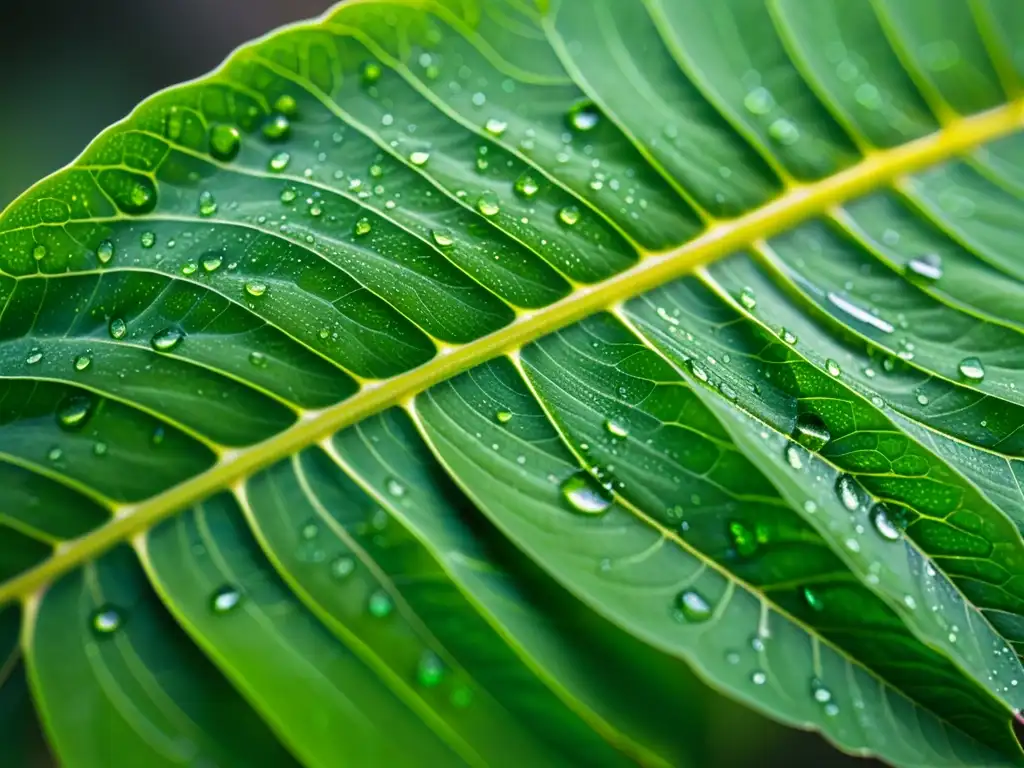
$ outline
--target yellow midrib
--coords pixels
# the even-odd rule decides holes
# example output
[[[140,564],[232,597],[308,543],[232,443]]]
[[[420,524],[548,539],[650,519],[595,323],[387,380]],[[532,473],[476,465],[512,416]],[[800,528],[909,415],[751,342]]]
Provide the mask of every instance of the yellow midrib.
[[[351,398],[323,410],[305,413],[296,424],[258,445],[224,454],[214,467],[142,503],[120,509],[118,517],[97,530],[61,546],[49,560],[0,585],[0,604],[31,594],[57,576],[182,509],[218,491],[231,488],[251,474],[385,408],[395,405],[458,373],[615,304],[684,275],[694,267],[785,230],[860,195],[879,188],[901,176],[935,164],[1020,128],[1024,122],[1024,98],[984,113],[951,122],[937,132],[893,149],[874,152],[857,164],[825,180],[791,188],[770,203],[739,218],[716,224],[692,241],[669,251],[648,254],[631,268],[597,285],[582,287],[548,307],[519,315],[511,325],[460,347],[447,347],[427,364],[388,380],[368,384]]]

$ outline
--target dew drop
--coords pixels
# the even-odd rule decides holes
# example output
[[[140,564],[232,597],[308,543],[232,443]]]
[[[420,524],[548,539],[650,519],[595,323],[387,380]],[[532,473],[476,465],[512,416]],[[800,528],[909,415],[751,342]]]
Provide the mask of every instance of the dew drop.
[[[676,606],[679,612],[687,622],[696,623],[707,621],[712,616],[712,608],[705,598],[697,592],[693,590],[685,590],[678,595],[676,601]]]
[[[74,362],[74,369],[79,372],[82,372],[88,369],[92,363],[92,358],[88,354],[77,356]]]
[[[447,247],[452,245],[454,241],[450,233],[444,230],[435,229],[431,231],[431,236],[436,244],[441,247]]]
[[[90,398],[82,396],[72,396],[61,405],[57,412],[57,419],[60,427],[68,431],[81,429],[87,421],[92,411],[93,402]]]
[[[498,137],[502,136],[505,132],[507,128],[507,124],[506,122],[496,118],[491,118],[486,121],[484,128],[487,132],[493,136]]]
[[[870,515],[870,519],[875,530],[885,539],[891,541],[898,541],[901,535],[899,528],[891,521],[883,504],[876,504],[871,511]]]
[[[787,462],[792,469],[799,470],[803,468],[803,458],[799,448],[793,443],[788,443],[785,449],[785,457]]]
[[[191,261],[184,264],[181,268],[181,275],[189,276],[196,273],[198,269],[198,262]]]
[[[354,572],[356,563],[353,557],[349,555],[343,555],[334,559],[330,565],[330,571],[332,576],[338,580],[342,580],[348,577]]]
[[[368,218],[362,217],[355,223],[353,231],[356,236],[364,236],[371,232],[372,226]]]
[[[567,226],[573,226],[580,220],[580,210],[575,206],[567,206],[560,209],[558,213],[558,217],[560,222]]]
[[[809,412],[799,413],[797,418],[793,438],[810,451],[819,451],[827,445],[831,438],[830,432],[824,421],[816,414]]]
[[[113,243],[109,240],[103,240],[98,246],[96,251],[99,262],[104,265],[109,263],[113,258],[115,251]]]
[[[120,611],[116,608],[110,605],[104,605],[93,612],[90,622],[93,631],[101,635],[109,635],[115,632],[123,625],[124,619]]]
[[[370,614],[376,618],[385,618],[393,611],[394,605],[390,596],[382,590],[378,590],[371,595],[368,601],[368,609]]]
[[[386,484],[386,489],[389,494],[394,497],[401,497],[405,495],[406,491],[406,487],[398,480],[394,478],[390,478]]]
[[[753,290],[748,287],[744,287],[739,294],[739,301],[742,306],[749,311],[753,311],[755,309],[757,301]]]
[[[479,212],[486,216],[493,216],[499,213],[500,209],[499,203],[494,195],[490,193],[486,193],[477,200],[476,208]]]
[[[377,82],[380,78],[382,74],[382,68],[377,62],[369,61],[363,64],[361,75],[361,80],[364,85],[371,85]]]
[[[219,269],[223,262],[223,255],[220,253],[209,253],[204,256],[202,260],[202,267],[206,273],[213,273]]]
[[[297,197],[297,191],[290,187],[286,187],[280,194],[280,198],[281,202],[285,203],[289,203],[294,202]]]
[[[245,285],[245,290],[248,295],[255,297],[263,296],[267,290],[267,284],[261,281],[248,281]]]
[[[32,253],[33,258],[37,261],[40,261],[44,259],[47,253],[47,249],[45,245],[39,244],[33,248]]]
[[[200,215],[207,217],[216,213],[218,206],[213,193],[208,190],[204,190],[199,197],[198,208]]]
[[[140,243],[143,248],[152,248],[156,242],[156,236],[154,232],[150,231],[146,231],[141,234],[140,239]]]
[[[266,368],[268,364],[267,356],[263,353],[258,351],[251,351],[248,357],[250,364],[258,368]]]
[[[604,513],[610,508],[612,501],[611,494],[605,489],[589,474],[581,471],[570,476],[563,481],[560,488],[563,496],[573,510],[579,513],[589,515],[598,515]]]
[[[429,688],[435,687],[442,682],[444,675],[444,666],[440,659],[436,654],[430,651],[425,651],[421,656],[417,668],[416,679],[421,686]]]
[[[241,136],[239,131],[235,126],[224,124],[216,124],[211,129],[209,135],[210,152],[213,157],[222,161],[230,161],[238,154],[241,144]]]
[[[604,430],[614,437],[621,438],[627,437],[629,433],[629,425],[621,419],[612,418],[604,421]]]
[[[142,213],[150,210],[155,202],[155,191],[152,183],[147,178],[145,181],[137,180],[130,190],[128,198],[128,211],[136,213]]]
[[[832,700],[832,693],[819,679],[812,679],[811,686],[812,695],[815,701],[822,704],[826,704]]]
[[[767,680],[766,674],[762,671],[755,671],[751,676],[751,680],[754,685],[760,686],[765,684]]]
[[[841,373],[841,369],[839,365],[836,361],[831,359],[827,359],[825,364],[827,373],[833,377],[838,377]]]
[[[42,351],[37,348],[33,348],[35,349],[30,350],[25,362],[29,365],[33,365],[38,363],[42,360],[43,356]]]
[[[426,165],[430,156],[428,152],[424,151],[415,151],[409,154],[409,161],[413,166],[422,167]]]
[[[843,505],[848,511],[856,511],[860,505],[860,499],[857,487],[851,476],[847,474],[841,474],[837,479],[835,488],[838,496]]]
[[[533,197],[539,190],[539,186],[534,177],[527,173],[523,173],[517,180],[514,187],[517,194],[524,198],[529,199]]]
[[[278,113],[273,115],[263,124],[262,131],[264,137],[271,141],[279,141],[284,140],[288,136],[291,127],[289,119],[283,114]]]
[[[570,127],[575,130],[581,132],[589,131],[595,128],[598,124],[600,120],[600,114],[593,102],[587,101],[582,101],[573,106],[569,111],[567,115],[567,121]]]
[[[275,172],[283,172],[289,165],[291,158],[290,153],[283,151],[273,154],[269,160],[268,165],[269,169]]]
[[[791,345],[795,345],[798,340],[796,336],[786,328],[782,328],[779,335],[786,344]]]
[[[504,424],[509,422],[513,418],[513,414],[509,411],[505,410],[500,410],[496,413],[495,417],[498,422]]]
[[[172,350],[183,340],[185,335],[180,329],[170,327],[157,332],[151,339],[151,345],[154,350],[161,352],[168,352]]]
[[[910,259],[906,265],[906,274],[912,279],[922,282],[934,282],[941,278],[943,274],[940,257],[936,254],[930,254],[926,256]]]
[[[759,86],[748,92],[744,98],[743,104],[745,109],[752,114],[757,115],[764,115],[771,111],[775,103],[773,98],[769,90]]]
[[[213,612],[219,614],[225,614],[233,610],[238,607],[242,600],[242,593],[236,588],[229,585],[225,585],[216,590],[211,597],[210,601],[210,605]]]
[[[983,380],[985,375],[985,371],[982,363],[979,358],[971,356],[963,359],[959,364],[958,369],[961,376],[970,381],[979,382]]]

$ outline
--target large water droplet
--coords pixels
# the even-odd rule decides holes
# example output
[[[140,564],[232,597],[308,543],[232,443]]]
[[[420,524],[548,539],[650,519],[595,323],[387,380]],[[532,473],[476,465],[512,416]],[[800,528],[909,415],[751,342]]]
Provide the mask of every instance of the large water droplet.
[[[224,124],[216,124],[211,129],[209,135],[210,154],[220,161],[230,161],[238,154],[241,143],[241,134],[235,126]]]
[[[373,61],[369,61],[363,64],[361,75],[361,82],[366,85],[371,85],[377,82],[380,78],[382,74],[382,69],[379,63]]]
[[[43,358],[43,354],[41,350],[37,348],[33,348],[29,353],[26,358],[25,362],[29,365],[33,365],[39,363]]]
[[[116,340],[121,340],[127,335],[127,326],[125,321],[120,318],[112,318],[109,323],[108,328],[109,335]]]
[[[417,682],[424,687],[435,687],[442,682],[444,675],[444,666],[442,662],[435,653],[426,650],[421,656],[417,668]]]
[[[177,328],[170,327],[157,332],[151,339],[151,345],[154,350],[161,352],[168,352],[174,349],[183,340],[185,336],[184,332]]]
[[[768,133],[771,138],[784,146],[788,146],[796,143],[800,137],[800,132],[796,125],[790,120],[784,118],[780,118],[772,122],[768,129]]]
[[[826,424],[816,413],[804,412],[797,416],[793,438],[810,451],[819,451],[826,446],[831,438],[830,432]]]
[[[274,102],[274,108],[279,112],[289,117],[295,117],[298,112],[298,106],[294,97],[289,94],[283,94]]]
[[[837,478],[835,487],[837,495],[845,508],[850,511],[856,511],[860,505],[860,496],[859,491],[855,482],[849,474],[842,474]]]
[[[156,192],[152,181],[146,177],[140,177],[135,179],[132,188],[130,189],[127,201],[126,210],[131,213],[144,213],[149,211],[155,206],[156,200]]]
[[[229,585],[225,585],[216,590],[211,597],[210,604],[212,611],[218,614],[224,614],[233,610],[238,607],[242,600],[242,594],[237,588]]]
[[[115,248],[113,244],[110,240],[103,240],[97,247],[97,258],[101,264],[108,264],[113,258],[115,252]]]
[[[612,495],[598,483],[590,474],[581,471],[569,476],[561,485],[561,493],[573,510],[582,514],[597,515],[606,512],[612,504]]]
[[[971,356],[963,359],[959,364],[958,369],[961,376],[970,381],[979,382],[983,380],[985,375],[985,371],[982,363],[979,358]]]
[[[94,632],[101,635],[109,635],[117,631],[124,624],[124,618],[121,612],[113,606],[108,604],[101,607],[94,611],[90,620],[90,624]]]
[[[81,429],[88,420],[93,408],[94,403],[90,398],[76,394],[64,401],[58,409],[57,414],[58,423],[64,429],[70,431]]]
[[[880,535],[887,540],[892,541],[899,540],[901,534],[899,529],[888,516],[888,512],[883,504],[877,504],[871,509],[870,518],[873,526]]]
[[[77,356],[74,362],[75,371],[82,372],[88,369],[92,363],[92,357],[88,354]]]
[[[839,365],[836,361],[831,359],[827,359],[825,364],[826,366],[826,370],[830,376],[834,377],[838,377],[841,373],[841,369]]]
[[[798,470],[803,468],[803,455],[795,443],[788,443],[784,452],[786,460],[791,468]]]
[[[686,590],[677,595],[676,607],[684,619],[689,622],[696,623],[706,621],[712,616],[712,608],[706,599],[696,591],[692,590]]]
[[[811,687],[812,695],[815,701],[822,704],[826,704],[832,700],[833,696],[831,691],[819,680],[815,678],[811,682]]]

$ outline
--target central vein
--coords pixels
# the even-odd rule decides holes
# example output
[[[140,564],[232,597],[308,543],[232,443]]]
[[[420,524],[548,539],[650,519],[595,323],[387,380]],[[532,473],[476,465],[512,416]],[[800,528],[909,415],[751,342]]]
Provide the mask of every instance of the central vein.
[[[445,348],[431,361],[396,377],[366,385],[352,397],[326,409],[306,412],[296,424],[260,444],[224,454],[218,463],[206,471],[142,503],[121,508],[116,519],[81,538],[65,543],[45,562],[0,585],[0,604],[30,595],[56,577],[177,512],[221,490],[232,487],[251,474],[383,409],[403,402],[439,382],[608,307],[659,286],[713,260],[762,239],[773,236],[845,202],[886,185],[901,176],[923,169],[1021,128],[1024,123],[1024,99],[978,115],[959,119],[933,134],[893,149],[874,152],[857,164],[829,178],[810,184],[792,187],[770,203],[734,220],[718,223],[690,242],[668,251],[646,254],[631,268],[599,284],[581,287],[561,300],[542,309],[519,314],[512,324],[463,346]]]

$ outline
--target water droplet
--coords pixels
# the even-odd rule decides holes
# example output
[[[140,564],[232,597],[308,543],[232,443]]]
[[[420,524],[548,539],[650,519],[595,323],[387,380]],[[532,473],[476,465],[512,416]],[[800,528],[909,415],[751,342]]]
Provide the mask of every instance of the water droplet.
[[[377,62],[369,61],[363,64],[361,75],[361,82],[366,85],[371,85],[377,82],[380,78],[382,74],[382,68]]]
[[[513,414],[506,410],[501,410],[496,413],[496,420],[500,423],[504,424],[509,422],[513,418]]]
[[[764,115],[771,111],[775,104],[774,99],[768,89],[759,86],[753,89],[746,94],[743,102],[745,109],[752,114],[757,115]]]
[[[845,508],[850,511],[856,511],[860,505],[860,498],[857,486],[855,482],[849,474],[842,474],[837,478],[835,487],[837,495]]]
[[[84,354],[77,357],[74,362],[75,371],[82,372],[88,369],[92,363],[92,358],[88,354]]]
[[[33,248],[32,253],[33,258],[37,261],[44,259],[47,253],[47,249],[45,245],[39,244]]]
[[[242,593],[235,587],[226,585],[221,587],[214,592],[211,598],[210,603],[211,609],[218,614],[225,614],[235,609],[242,602]]]
[[[289,165],[291,158],[290,153],[283,151],[273,154],[268,163],[269,169],[275,172],[283,172]]]
[[[152,248],[156,242],[156,236],[154,232],[150,231],[146,231],[141,234],[140,239],[141,246],[144,248]]]
[[[216,212],[218,207],[215,199],[213,193],[208,190],[204,190],[199,196],[198,209],[201,216],[211,216]]]
[[[143,180],[137,179],[129,192],[128,201],[128,212],[143,213],[149,210],[155,205],[156,195],[152,182],[148,179]]]
[[[181,275],[189,276],[196,273],[198,269],[198,262],[191,261],[184,264],[181,268]]]
[[[887,540],[892,541],[899,540],[901,534],[899,529],[890,519],[884,504],[876,504],[871,511],[870,518],[873,526],[880,535]]]
[[[799,448],[793,443],[788,443],[785,449],[785,457],[790,467],[796,470],[803,469],[803,458]]]
[[[484,128],[487,132],[495,137],[499,137],[503,135],[508,127],[506,122],[496,118],[491,118],[486,121]]]
[[[436,244],[441,247],[447,247],[452,245],[454,241],[450,233],[444,230],[435,229],[431,231],[431,233],[433,239]]]
[[[386,486],[387,492],[392,496],[397,497],[401,497],[405,495],[406,491],[406,487],[398,480],[394,478],[391,478],[387,481]]]
[[[916,600],[910,595],[908,594],[904,596],[903,601],[907,608],[911,610],[915,610],[917,606]]]
[[[906,273],[911,279],[915,279],[922,282],[934,282],[941,278],[943,273],[941,263],[941,258],[936,254],[930,254],[925,256],[911,259],[906,263]]]
[[[679,594],[676,601],[676,607],[685,620],[692,623],[698,623],[708,620],[712,614],[712,608],[704,597],[694,590],[686,590]]]
[[[623,438],[627,437],[629,433],[629,427],[627,423],[621,419],[611,418],[604,421],[604,428],[608,433],[614,437]]]
[[[440,659],[436,654],[430,651],[425,651],[421,656],[418,664],[416,677],[417,681],[421,686],[429,688],[434,687],[441,683],[444,676],[444,666]]]
[[[216,124],[211,129],[209,135],[210,152],[213,157],[222,161],[230,161],[238,154],[241,143],[241,134],[235,126],[224,124]]]
[[[184,338],[185,334],[178,328],[169,327],[157,332],[151,339],[151,345],[154,350],[161,352],[168,352],[174,349]]]
[[[755,671],[751,676],[751,680],[754,685],[760,686],[765,684],[767,680],[766,674],[762,671]]]
[[[572,107],[567,114],[567,121],[570,127],[577,131],[584,132],[594,129],[598,124],[600,120],[600,114],[593,102],[589,101],[581,101]]]
[[[737,554],[743,557],[750,557],[757,551],[759,544],[758,538],[754,531],[748,525],[741,521],[731,521],[728,526],[729,534]]]
[[[43,354],[41,350],[37,348],[33,348],[29,353],[27,357],[25,362],[29,365],[33,365],[39,363],[43,358]]]
[[[298,111],[298,106],[294,97],[289,94],[283,94],[275,101],[274,108],[286,116],[292,117],[296,116]]]
[[[529,173],[523,173],[517,180],[514,187],[517,194],[527,199],[532,198],[539,190],[539,186],[536,180]]]
[[[830,376],[834,377],[838,377],[841,373],[841,369],[839,365],[836,361],[831,359],[827,359],[825,364],[826,366],[826,370]]]
[[[251,365],[260,368],[266,368],[268,364],[267,356],[263,353],[258,351],[251,351],[248,358]]]
[[[813,610],[818,611],[824,610],[824,603],[819,595],[815,593],[812,589],[806,587],[801,591],[806,602]]]
[[[794,144],[800,139],[800,132],[796,125],[791,121],[783,117],[772,122],[768,130],[769,137],[786,147]]]
[[[123,625],[124,619],[120,611],[116,608],[110,605],[104,605],[96,610],[92,615],[90,622],[93,631],[101,635],[108,635],[114,633]]]
[[[415,151],[409,154],[409,162],[413,165],[417,167],[425,166],[428,161],[430,156],[428,152],[424,151]]]
[[[580,220],[580,210],[575,206],[566,206],[559,210],[558,217],[561,222],[567,226],[573,226]]]
[[[810,451],[819,451],[826,446],[831,438],[830,432],[824,421],[816,414],[809,412],[803,412],[797,416],[793,438]]]
[[[607,511],[612,503],[612,495],[598,483],[590,474],[581,471],[570,476],[561,483],[561,493],[573,510],[582,514],[593,515],[598,515]]]
[[[336,579],[341,580],[346,578],[354,572],[356,564],[355,560],[352,556],[346,555],[341,555],[333,560],[330,566],[331,575]]]
[[[276,113],[269,118],[263,125],[262,130],[264,137],[271,141],[277,141],[284,140],[288,135],[290,131],[290,121],[284,114]]]
[[[500,206],[495,196],[490,193],[486,193],[477,200],[476,208],[479,212],[486,216],[493,216],[499,213]]]
[[[832,693],[819,679],[813,679],[811,685],[812,695],[815,701],[822,704],[826,704],[832,700]]]
[[[90,398],[83,396],[71,396],[58,408],[57,415],[58,423],[65,430],[76,430],[83,427],[91,413],[93,406],[93,402]]]
[[[970,381],[978,382],[982,381],[985,375],[985,371],[982,363],[979,358],[971,356],[963,359],[959,364],[958,369],[961,376]]]
[[[799,339],[795,335],[786,328],[782,328],[779,335],[786,344],[791,345],[795,345]]]
[[[281,202],[285,203],[289,203],[294,202],[297,197],[297,193],[296,190],[290,187],[287,187],[281,191],[280,198]]]
[[[95,456],[100,457],[107,455],[108,451],[108,447],[106,443],[102,442],[96,442],[93,447],[93,452]]]
[[[361,237],[371,232],[372,228],[371,222],[367,218],[363,217],[358,220],[354,226],[354,234]]]
[[[248,295],[255,297],[263,296],[267,290],[267,284],[261,281],[248,281],[245,285],[245,290]]]
[[[382,618],[386,617],[392,612],[394,605],[390,596],[382,590],[378,590],[371,595],[368,602],[368,609],[371,615],[376,618]]]
[[[115,252],[115,248],[113,244],[110,240],[103,240],[98,246],[96,251],[98,260],[102,264],[108,264],[112,259]]]
[[[753,311],[757,305],[756,297],[752,289],[746,287],[741,290],[739,297],[739,301],[742,306],[749,311]]]
[[[709,377],[705,369],[695,360],[692,359],[687,362],[687,366],[693,376],[702,382],[707,382]]]
[[[223,254],[219,253],[209,253],[203,256],[202,263],[203,268],[206,273],[212,273],[219,269],[223,262]]]

